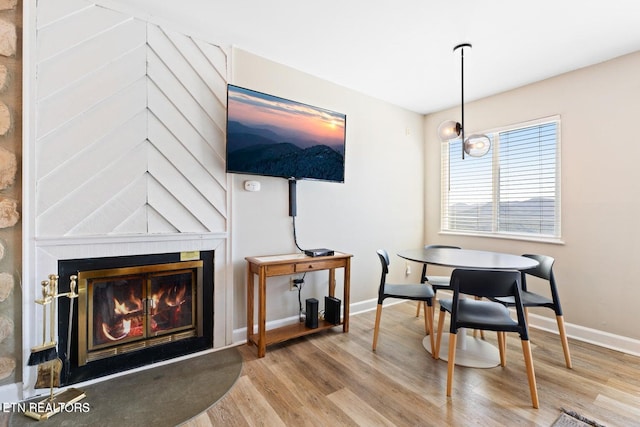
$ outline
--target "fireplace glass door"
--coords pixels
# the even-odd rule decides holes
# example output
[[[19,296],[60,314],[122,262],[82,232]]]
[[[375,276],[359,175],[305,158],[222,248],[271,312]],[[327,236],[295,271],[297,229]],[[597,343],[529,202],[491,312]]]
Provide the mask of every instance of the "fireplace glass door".
[[[198,333],[197,314],[198,285],[201,281],[202,261],[176,263],[80,272],[78,276],[79,308],[79,361],[81,365],[91,361],[151,346],[194,336]]]
[[[147,299],[148,305],[149,320],[147,324],[147,336],[157,336],[182,330],[193,328],[195,322],[193,305],[194,297],[194,271],[174,271],[150,275],[148,279],[148,288],[151,296]]]
[[[146,334],[145,305],[146,293],[144,276],[139,275],[115,277],[111,279],[89,279],[88,290],[90,297],[88,323],[89,336],[88,349],[90,351],[114,345],[115,342],[121,344],[137,340]]]

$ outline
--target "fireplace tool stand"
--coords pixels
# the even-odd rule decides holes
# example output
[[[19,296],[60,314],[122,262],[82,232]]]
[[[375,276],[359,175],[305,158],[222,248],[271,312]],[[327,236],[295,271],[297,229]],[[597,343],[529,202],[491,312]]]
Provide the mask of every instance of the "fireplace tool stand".
[[[72,405],[86,397],[85,393],[79,389],[71,388],[54,395],[56,367],[62,365],[58,358],[57,343],[55,339],[55,321],[57,298],[66,297],[70,299],[69,330],[72,325],[74,299],[78,297],[76,290],[77,276],[70,276],[70,292],[59,294],[57,289],[58,275],[51,274],[47,280],[41,282],[42,290],[42,298],[34,301],[43,307],[43,344],[32,348],[28,364],[30,366],[49,367],[50,392],[48,397],[30,406],[24,413],[28,417],[38,420],[45,420],[65,409],[69,410],[67,405]],[[49,341],[46,340],[47,316],[49,320]],[[58,381],[61,373],[58,369]],[[68,349],[66,357],[70,357]],[[49,305],[50,309],[46,310]]]

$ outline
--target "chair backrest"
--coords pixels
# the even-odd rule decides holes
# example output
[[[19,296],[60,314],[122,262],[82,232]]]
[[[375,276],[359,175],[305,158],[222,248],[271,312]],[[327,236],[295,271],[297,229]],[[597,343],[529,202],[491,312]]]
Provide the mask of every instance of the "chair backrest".
[[[389,264],[390,264],[388,252],[384,249],[378,249],[377,252],[381,262],[382,270],[383,275],[389,274],[388,273],[389,269],[388,268]]]
[[[538,266],[534,268],[526,270],[524,272],[543,279],[551,281],[553,277],[553,272],[552,268],[555,261],[555,259],[549,256],[544,255],[532,254],[523,254],[522,256],[533,259],[539,262]]]
[[[426,245],[425,244],[424,249],[438,248],[453,249],[461,249],[461,247],[448,245],[433,244],[431,245]],[[428,280],[427,275],[427,265],[428,264],[424,263],[422,269],[421,281],[424,282]]]
[[[500,297],[513,296],[520,300],[520,285],[521,275],[519,271],[487,270],[461,269],[455,269],[452,274],[451,279],[451,286],[454,292],[481,297],[493,298]]]
[[[377,251],[381,264],[382,270],[380,282],[379,287],[379,301],[382,301],[384,293],[384,289],[386,281],[386,277],[389,271],[389,262],[390,264],[388,252],[384,249],[378,249]]]
[[[510,296],[514,298],[514,305],[517,315],[520,336],[524,339],[528,339],[528,334],[522,301],[520,289],[521,272],[508,270],[484,270],[462,269],[456,269],[452,272],[451,281],[451,287],[453,291],[453,298],[452,305],[457,308],[460,294],[489,298],[506,297]],[[456,308],[451,314],[452,324],[450,325],[452,333],[456,328]],[[488,305],[492,302],[486,302]]]
[[[555,262],[554,258],[550,256],[537,254],[523,254],[522,256],[534,259],[539,262],[539,265],[534,268],[522,271],[521,289],[527,291],[526,275],[531,275],[548,281],[549,283],[551,295],[556,315],[562,315],[562,310],[556,284],[555,277],[553,271],[553,266]]]

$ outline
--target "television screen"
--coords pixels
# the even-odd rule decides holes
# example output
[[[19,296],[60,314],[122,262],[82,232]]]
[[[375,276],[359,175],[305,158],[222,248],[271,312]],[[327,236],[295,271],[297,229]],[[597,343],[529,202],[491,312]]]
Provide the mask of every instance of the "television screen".
[[[344,182],[346,115],[339,113],[228,84],[227,111],[227,143],[226,164],[227,172],[300,179],[306,179]]]

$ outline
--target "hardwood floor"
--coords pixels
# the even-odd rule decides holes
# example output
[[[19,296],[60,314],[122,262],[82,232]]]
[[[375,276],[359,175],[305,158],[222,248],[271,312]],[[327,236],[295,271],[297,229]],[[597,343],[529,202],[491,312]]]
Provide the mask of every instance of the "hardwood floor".
[[[377,351],[371,350],[375,312],[369,312],[351,316],[349,333],[343,334],[339,328],[269,347],[264,358],[257,359],[255,347],[240,346],[244,361],[242,374],[228,394],[206,412],[186,423],[184,427],[225,426],[446,426],[490,425],[495,426],[551,426],[564,407],[607,426],[640,426],[640,358],[570,340],[573,369],[566,369],[559,339],[556,335],[533,329],[531,339],[541,409],[532,409],[520,341],[516,334],[509,334],[507,345],[507,366],[488,369],[456,367],[452,398],[445,397],[447,366],[445,361],[432,359],[422,346],[424,320],[415,317],[415,303],[403,303],[384,308]],[[495,333],[486,332],[486,340],[497,344]]]

